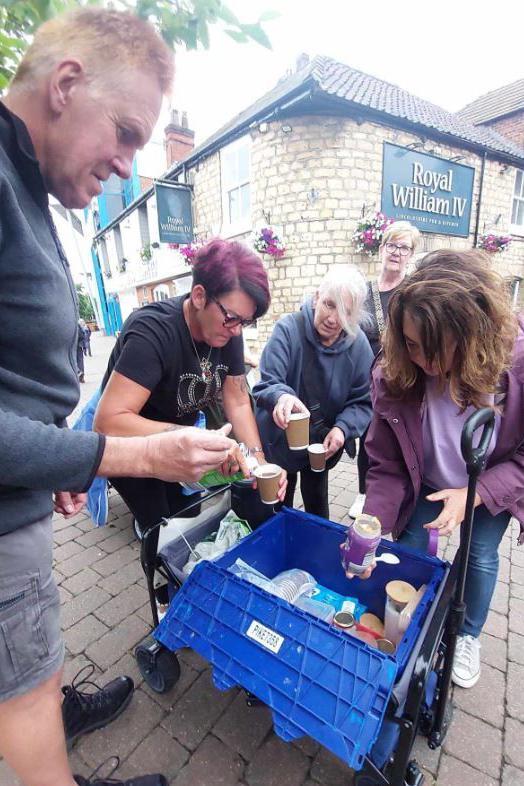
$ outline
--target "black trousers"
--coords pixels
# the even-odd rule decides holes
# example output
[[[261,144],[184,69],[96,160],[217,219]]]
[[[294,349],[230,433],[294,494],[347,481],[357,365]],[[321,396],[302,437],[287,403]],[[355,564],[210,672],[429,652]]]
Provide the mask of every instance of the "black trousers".
[[[304,468],[300,470],[300,487],[305,511],[327,519],[329,518],[328,481],[328,471],[336,465],[342,456],[343,447],[327,461],[325,472],[313,472],[308,463]],[[288,484],[284,501],[284,505],[292,508],[298,477],[298,472],[294,473],[288,472]]]
[[[77,369],[79,376],[84,375],[85,371],[84,364],[84,354],[83,349],[81,344],[78,343],[76,353]]]
[[[365,495],[366,491],[366,477],[369,466],[369,461],[365,446],[365,440],[368,432],[368,428],[360,438],[359,445],[359,449],[357,459],[359,493]]]

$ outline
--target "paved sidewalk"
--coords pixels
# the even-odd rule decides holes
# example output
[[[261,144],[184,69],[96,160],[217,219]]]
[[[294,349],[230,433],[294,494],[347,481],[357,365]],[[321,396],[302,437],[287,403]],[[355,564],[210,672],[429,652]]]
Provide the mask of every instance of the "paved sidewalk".
[[[55,569],[62,596],[62,621],[67,648],[66,679],[70,680],[85,663],[94,663],[99,684],[123,672],[131,675],[138,686],[131,706],[113,725],[82,740],[71,755],[75,770],[85,775],[109,756],[118,754],[122,760],[119,777],[161,770],[175,786],[350,786],[350,772],[341,762],[308,738],[287,745],[274,735],[269,711],[265,707],[247,708],[243,695],[237,688],[222,694],[213,687],[208,664],[191,650],[181,652],[182,675],[175,688],[166,695],[154,694],[141,680],[132,654],[134,646],[149,633],[151,618],[144,578],[139,563],[139,550],[131,528],[130,515],[117,494],[110,498],[110,520],[107,526],[97,530],[83,513],[71,520],[55,519]],[[524,548],[516,548],[516,525],[511,526],[502,543],[499,580],[482,641],[483,674],[479,683],[471,690],[455,689],[455,715],[442,750],[431,752],[422,738],[417,741],[414,752],[427,777],[426,786],[524,786]],[[345,523],[356,491],[356,466],[347,460],[330,473],[331,518]],[[113,340],[95,335],[92,341],[94,357],[86,359],[86,380],[81,397],[86,401],[100,380]],[[0,761],[0,786],[17,786]],[[457,545],[445,544],[445,558],[452,558]]]

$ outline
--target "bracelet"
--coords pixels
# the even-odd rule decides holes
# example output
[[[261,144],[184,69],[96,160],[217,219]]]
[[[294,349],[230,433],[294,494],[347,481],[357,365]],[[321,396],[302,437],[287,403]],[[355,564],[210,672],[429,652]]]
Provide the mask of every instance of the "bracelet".
[[[254,453],[252,454],[259,453],[264,453],[264,451],[262,447],[258,446],[254,446],[249,448],[250,453]]]

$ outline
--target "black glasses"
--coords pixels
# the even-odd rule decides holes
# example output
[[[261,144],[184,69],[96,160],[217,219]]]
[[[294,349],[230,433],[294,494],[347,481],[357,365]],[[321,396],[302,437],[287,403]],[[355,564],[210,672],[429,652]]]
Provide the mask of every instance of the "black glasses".
[[[406,245],[398,245],[394,243],[389,242],[385,244],[386,251],[391,254],[396,250],[398,250],[401,256],[406,256],[412,252],[413,248]]]
[[[255,319],[245,319],[237,315],[231,314],[227,311],[217,298],[209,295],[209,299],[215,303],[219,308],[224,318],[223,326],[229,328],[234,328],[238,326],[245,327],[250,327],[255,323]]]

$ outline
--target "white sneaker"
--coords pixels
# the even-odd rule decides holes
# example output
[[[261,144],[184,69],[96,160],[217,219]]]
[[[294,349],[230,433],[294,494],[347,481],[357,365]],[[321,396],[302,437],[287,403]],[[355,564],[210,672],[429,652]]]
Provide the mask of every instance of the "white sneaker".
[[[349,515],[351,518],[355,518],[363,512],[363,508],[365,503],[365,495],[358,493],[352,505],[349,510]]]
[[[455,652],[452,671],[452,681],[457,685],[464,688],[471,688],[476,684],[480,676],[481,667],[480,660],[480,651],[481,645],[478,639],[470,635],[463,635],[457,637]]]

